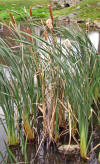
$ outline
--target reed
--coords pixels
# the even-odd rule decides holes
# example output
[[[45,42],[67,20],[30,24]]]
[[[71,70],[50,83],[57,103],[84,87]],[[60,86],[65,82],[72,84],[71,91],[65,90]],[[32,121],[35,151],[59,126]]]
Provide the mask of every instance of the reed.
[[[51,7],[49,9],[50,11],[52,23],[47,24],[42,22],[41,27],[44,33],[44,38],[35,34],[33,29],[35,24],[30,23],[26,31],[21,31],[17,29],[17,24],[13,31],[16,36],[13,40],[18,44],[19,48],[15,53],[12,48],[8,46],[1,38],[0,41],[0,53],[5,60],[9,63],[8,67],[3,64],[0,67],[0,93],[2,98],[2,102],[1,106],[4,112],[5,117],[7,126],[7,131],[4,126],[8,139],[9,145],[15,145],[21,141],[24,145],[24,141],[22,137],[22,131],[24,131],[24,135],[26,136],[26,140],[34,140],[37,133],[38,124],[37,124],[40,113],[42,116],[42,122],[41,122],[45,139],[48,135],[50,142],[59,142],[59,139],[62,134],[67,131],[69,138],[69,144],[71,144],[72,137],[77,142],[76,134],[78,134],[80,138],[80,154],[82,158],[88,159],[87,155],[91,137],[92,137],[92,129],[89,137],[89,128],[91,128],[91,118],[93,118],[93,115],[91,115],[91,107],[93,103],[97,104],[97,101],[99,97],[100,79],[99,77],[100,59],[94,47],[88,37],[87,33],[88,27],[86,33],[82,31],[79,27],[73,30],[65,27],[53,27],[53,17]],[[8,80],[4,72],[5,67],[9,70],[10,80]],[[23,155],[26,151],[26,142],[24,147],[23,148]],[[27,155],[25,155],[25,161],[27,161]],[[63,131],[59,131],[62,127]],[[95,113],[98,111],[94,111]]]
[[[70,51],[65,47],[64,48],[66,54],[62,54],[64,59],[63,63],[58,57],[57,60],[62,67],[65,75],[66,80],[65,87],[66,91],[66,95],[72,107],[72,111],[78,121],[80,137],[80,151],[81,155],[83,158],[87,158],[88,144],[89,140],[88,135],[88,130],[90,123],[89,117],[91,112],[91,106],[96,97],[94,97],[94,91],[92,91],[96,89],[96,85],[98,85],[98,80],[94,80],[94,76],[95,78],[95,79],[99,77],[99,73],[100,72],[96,71],[99,63],[99,59],[97,55],[97,53],[95,49],[91,43],[88,37],[88,41],[87,39],[87,35],[85,35],[81,30],[80,33],[68,30],[69,31],[63,29],[63,31],[60,31],[64,38],[65,34],[66,35],[68,39],[72,41]],[[98,94],[100,92],[95,92]]]
[[[1,99],[1,106],[5,117],[6,123],[5,125],[1,119],[1,122],[3,125],[5,132],[7,136],[9,146],[10,145],[14,145],[19,144],[20,140],[19,142],[18,134],[16,130],[15,114],[14,109],[15,111],[15,107],[14,100],[15,99],[11,98],[11,94],[10,89],[11,85],[9,88],[9,79],[8,81],[7,76],[6,78],[3,71],[1,75],[2,77],[2,81],[5,81],[5,83],[6,84],[2,85],[1,90],[2,94],[1,92],[0,94],[2,101]]]
[[[6,104],[9,105],[9,103],[7,103],[9,97],[9,101],[11,101],[11,107],[7,106],[10,108],[13,115],[12,115],[10,120],[9,120],[10,124],[12,119],[13,123],[15,122],[14,118],[13,116],[15,112],[15,110],[14,106],[16,107],[17,115],[17,121],[23,120],[24,125],[23,126],[25,134],[26,135],[28,140],[33,139],[34,139],[34,132],[32,132],[32,129],[30,123],[30,115],[33,114],[32,111],[35,113],[36,113],[35,110],[37,108],[33,109],[34,105],[35,106],[33,101],[31,102],[35,97],[36,96],[31,97],[33,96],[29,93],[31,92],[30,88],[33,87],[34,87],[34,76],[31,78],[29,78],[30,80],[29,84],[27,78],[26,80],[27,72],[29,77],[30,76],[31,76],[32,71],[31,71],[28,73],[29,69],[25,64],[23,58],[23,45],[21,48],[21,57],[20,55],[21,64],[16,58],[16,56],[11,57],[11,52],[7,57],[7,61],[8,59],[9,64],[11,67],[7,69],[10,69],[10,80],[7,80],[6,79],[6,77],[2,80],[4,81],[6,80],[7,81],[7,85],[5,87],[4,85],[3,92],[5,96],[6,94],[6,97],[4,99],[4,104],[2,104],[2,107],[6,105]],[[5,115],[6,119],[10,119],[9,118],[5,112]],[[14,127],[10,129],[12,129],[14,132],[15,128]],[[11,51],[13,55],[13,53],[11,49],[10,48],[10,53]],[[3,51],[7,51],[7,47],[6,46],[6,50]],[[12,124],[8,125],[11,126]],[[11,141],[13,142],[12,138]],[[6,53],[5,57],[7,55]],[[28,91],[28,96],[27,94]],[[35,119],[35,114],[34,117]],[[34,123],[34,118],[33,121]],[[9,90],[9,94],[8,92]],[[5,109],[4,107],[3,109]],[[9,128],[11,127],[7,127]],[[9,138],[11,138],[10,136]],[[28,60],[27,61],[28,63]],[[8,98],[7,96],[8,95]],[[7,97],[7,100],[6,98]],[[9,114],[9,111],[8,112]],[[32,125],[33,127],[33,124]]]
[[[94,97],[94,90],[96,89],[96,85],[98,85],[98,80],[93,80],[99,77],[99,73],[100,72],[96,71],[99,63],[99,59],[96,51],[89,39],[87,35],[81,31],[79,32],[72,31],[65,28],[61,28],[63,29],[57,29],[58,34],[61,34],[62,38],[64,38],[67,36],[68,40],[71,40],[70,50],[69,47],[65,45],[59,45],[59,43],[54,42],[46,43],[46,42],[42,40],[47,46],[46,51],[43,47],[41,48],[40,46],[40,50],[44,51],[47,55],[48,53],[52,62],[53,70],[53,74],[51,74],[51,79],[53,79],[52,83],[55,87],[51,87],[51,92],[55,93],[54,89],[57,85],[57,83],[58,79],[56,79],[55,74],[59,71],[56,69],[57,63],[61,66],[62,72],[60,70],[59,76],[57,77],[60,77],[65,80],[64,93],[66,97],[66,108],[68,108],[68,113],[75,117],[74,118],[79,127],[80,139],[80,152],[82,157],[88,159],[87,154],[89,143],[89,139],[88,137],[90,122],[89,118],[91,113],[91,106],[96,97]],[[56,93],[52,101],[52,110],[53,108],[52,115],[52,125],[55,125],[54,121],[53,121],[55,110],[57,100]],[[50,136],[54,136],[54,131],[55,126],[53,126],[53,130],[51,126],[52,133],[50,130],[49,132]],[[67,102],[70,102],[71,106],[70,110]],[[77,126],[73,127],[72,128],[72,129],[76,127]],[[56,89],[59,90],[59,87]],[[54,104],[54,109],[53,106],[53,102]],[[63,50],[62,52],[62,48],[63,46]],[[59,112],[58,117],[60,113],[61,112]],[[76,29],[79,30],[81,29]],[[98,93],[100,92],[95,92]]]

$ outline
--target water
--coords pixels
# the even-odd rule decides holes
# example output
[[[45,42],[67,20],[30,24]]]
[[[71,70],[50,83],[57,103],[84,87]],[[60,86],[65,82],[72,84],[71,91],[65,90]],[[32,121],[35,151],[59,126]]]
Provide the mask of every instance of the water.
[[[75,157],[77,158],[71,156],[67,156],[63,154],[60,154],[54,146],[48,146],[48,142],[47,141],[46,146],[43,142],[42,144],[36,157],[36,159],[35,156],[39,145],[37,146],[36,144],[32,143],[27,145],[28,159],[30,163],[35,164],[67,164],[98,164],[97,155],[95,152],[91,153],[89,161],[85,161],[81,160],[80,156]],[[100,42],[100,33],[96,31],[94,31],[89,33],[89,37],[99,54],[100,54],[100,46],[99,48]],[[0,151],[2,151],[6,156],[5,151],[5,146],[3,141],[7,141],[5,133],[2,125],[0,123]],[[19,148],[15,150],[15,153],[17,157],[21,162],[23,159],[23,158],[20,152],[21,152]],[[0,118],[4,119],[4,115],[2,110],[0,106]],[[6,68],[4,71],[8,78],[8,79],[10,78],[9,73]],[[92,144],[95,144],[91,142],[91,147],[92,149],[94,145]],[[2,161],[1,156],[0,158],[0,163],[4,164],[1,161]],[[0,31],[0,35],[1,33],[3,37],[2,31]],[[33,159],[35,158],[35,160]],[[39,31],[38,32],[39,34]],[[98,137],[98,134],[97,135]],[[7,159],[7,156],[6,157]]]
[[[2,154],[5,154],[5,146],[4,141],[8,142],[7,141],[7,140],[4,129],[1,123],[0,124],[0,151],[4,153]],[[3,111],[2,110],[0,106],[0,118],[4,120],[4,115]],[[1,157],[0,156],[0,161],[2,161]],[[5,122],[6,121],[4,121],[4,122]]]
[[[100,45],[99,41],[100,43],[99,37],[100,33],[96,31],[91,32],[89,33],[89,37],[91,41],[95,47],[98,52],[99,50],[99,43]],[[99,51],[99,53],[100,53],[100,52]]]

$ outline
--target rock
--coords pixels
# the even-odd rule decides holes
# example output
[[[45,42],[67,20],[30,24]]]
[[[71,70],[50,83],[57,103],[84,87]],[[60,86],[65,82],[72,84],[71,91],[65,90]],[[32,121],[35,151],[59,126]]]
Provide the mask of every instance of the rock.
[[[32,7],[32,10],[38,9],[36,7]]]
[[[42,14],[45,14],[45,12],[42,12]]]
[[[100,29],[100,21],[96,21],[95,19],[94,23],[97,28]]]
[[[68,16],[70,19],[75,17],[75,15],[79,14],[75,12],[76,13],[72,13],[68,14]]]
[[[43,6],[39,5],[35,6],[38,8],[43,8]]]
[[[58,21],[68,21],[69,23],[70,19],[68,16],[64,15],[58,17]]]
[[[63,145],[59,147],[58,146],[58,150],[60,153],[69,154],[78,154],[80,150],[80,149],[79,145]]]
[[[77,8],[77,10],[80,9],[80,6],[77,6],[76,10]]]
[[[81,24],[86,22],[83,20],[77,20],[77,23]]]
[[[59,7],[64,8],[64,2],[60,2],[60,0],[53,0],[52,2],[54,7],[52,7],[56,9],[57,8],[58,10]]]
[[[61,5],[61,7],[64,7],[62,8],[67,7],[68,7],[76,5],[76,3],[80,2],[80,0],[53,0],[52,3],[54,5],[57,3]]]
[[[67,17],[71,17],[71,18],[75,16],[73,13],[71,13],[67,15],[69,16]]]
[[[84,5],[87,7],[90,7],[90,5],[88,4]]]
[[[78,15],[79,12],[76,12],[72,14],[77,15]]]
[[[32,10],[39,9],[37,8],[42,8],[44,6],[38,5],[34,7],[32,7]]]
[[[66,3],[65,2],[64,7],[70,7],[70,4]]]
[[[94,28],[95,27],[95,23],[94,22],[90,22],[89,25],[90,27]]]
[[[97,2],[97,6],[100,6],[100,2]]]
[[[52,9],[60,9],[64,7],[65,6],[61,6],[61,4],[57,2],[54,2]]]

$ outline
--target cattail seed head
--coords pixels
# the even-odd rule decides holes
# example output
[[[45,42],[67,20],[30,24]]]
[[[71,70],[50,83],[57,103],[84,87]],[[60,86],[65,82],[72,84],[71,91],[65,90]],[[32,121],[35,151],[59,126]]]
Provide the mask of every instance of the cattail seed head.
[[[9,14],[14,25],[16,23],[14,17],[11,12]]]
[[[50,19],[49,18],[46,22],[47,27],[51,30],[53,29],[52,20]]]
[[[86,33],[88,33],[89,29],[89,22],[87,22],[86,25]]]
[[[51,5],[48,5],[49,10],[51,19],[52,21],[52,25],[53,23],[53,14]]]
[[[69,40],[67,38],[65,41],[66,46],[67,44],[68,49],[72,48],[71,47],[71,44]]]
[[[31,34],[31,32],[29,27],[27,27],[27,32],[30,36]],[[33,38],[31,37],[29,37],[30,42],[32,43],[33,42]]]
[[[32,17],[32,8],[30,8],[29,11],[30,17]]]
[[[47,40],[47,31],[45,29],[44,34],[45,40]]]

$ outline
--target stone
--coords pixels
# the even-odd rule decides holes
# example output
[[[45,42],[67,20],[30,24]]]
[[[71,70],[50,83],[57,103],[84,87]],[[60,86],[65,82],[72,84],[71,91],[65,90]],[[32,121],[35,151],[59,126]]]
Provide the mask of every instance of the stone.
[[[83,20],[77,20],[77,23],[81,24],[86,22]]]
[[[90,7],[90,5],[88,4],[84,5],[87,7]]]
[[[79,145],[62,145],[58,147],[58,151],[61,153],[68,154],[78,154],[80,150],[80,149]]]
[[[54,5],[57,3],[61,5],[61,7],[68,7],[76,5],[79,1],[80,3],[80,0],[53,0],[52,3]]]
[[[75,14],[71,13],[67,15],[70,17],[73,17],[74,15]]]
[[[42,12],[42,14],[45,14],[45,12]]]
[[[97,6],[100,6],[100,2],[97,2]]]
[[[73,15],[78,15],[79,12],[74,12]]]
[[[77,15],[79,13],[74,12],[76,13],[72,13],[68,14],[69,19],[70,18],[74,18],[76,14]]]
[[[38,6],[32,7],[32,10],[39,9],[37,8],[42,8],[44,7],[40,5],[36,5]]]
[[[57,9],[55,10],[63,8],[65,6],[61,6],[61,4],[57,2],[54,2],[52,9]]]
[[[77,10],[80,9],[80,6],[77,6],[76,8]]]
[[[94,22],[90,22],[89,25],[90,27],[94,28],[95,27],[95,23]]]
[[[64,7],[70,7],[70,4],[66,3],[65,2]]]
[[[97,28],[100,29],[100,21],[95,20],[94,23]]]
[[[72,14],[68,14],[69,20],[72,21],[73,21],[73,20],[75,16],[75,15],[71,13]]]
[[[70,22],[70,18],[68,16],[64,15],[58,17],[58,21],[63,21]]]
[[[38,8],[43,8],[43,6],[39,5],[35,6]]]
[[[32,10],[38,9],[36,7],[32,7]]]

